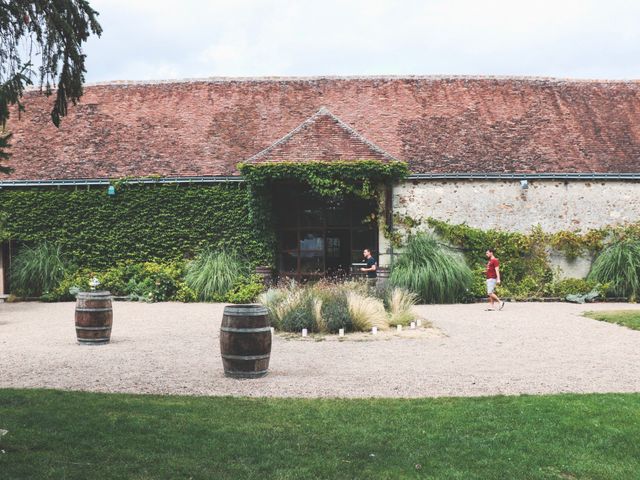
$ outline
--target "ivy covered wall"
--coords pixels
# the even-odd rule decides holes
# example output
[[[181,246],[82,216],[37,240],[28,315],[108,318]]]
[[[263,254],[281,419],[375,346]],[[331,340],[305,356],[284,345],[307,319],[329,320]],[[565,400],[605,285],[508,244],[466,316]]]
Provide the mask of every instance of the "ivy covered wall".
[[[115,196],[108,196],[106,187],[0,189],[1,238],[24,242],[55,241],[80,267],[103,268],[124,260],[152,261],[181,259],[192,255],[204,246],[226,247],[237,251],[255,265],[273,263],[273,251],[261,235],[256,234],[249,212],[249,197],[247,185],[243,183],[222,183],[207,185],[154,184],[150,185],[119,184]]]

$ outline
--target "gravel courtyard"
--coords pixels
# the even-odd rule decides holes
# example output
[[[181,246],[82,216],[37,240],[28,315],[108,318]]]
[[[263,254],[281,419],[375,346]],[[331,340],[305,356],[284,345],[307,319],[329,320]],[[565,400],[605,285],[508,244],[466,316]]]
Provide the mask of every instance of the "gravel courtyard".
[[[418,307],[419,314],[435,327],[417,332],[390,333],[376,337],[361,334],[339,339],[293,338],[275,335],[269,375],[256,381],[224,378],[219,349],[219,330],[223,306],[218,304],[141,303],[115,302],[114,307],[114,324],[111,343],[103,346],[80,346],[75,342],[74,303],[43,304],[39,303],[0,304],[0,388],[51,388],[92,391],[167,394],[297,397],[405,397],[506,395],[569,392],[640,392],[640,332],[581,317],[585,310],[640,309],[638,305],[621,304],[509,303],[502,312],[486,312],[482,304]]]

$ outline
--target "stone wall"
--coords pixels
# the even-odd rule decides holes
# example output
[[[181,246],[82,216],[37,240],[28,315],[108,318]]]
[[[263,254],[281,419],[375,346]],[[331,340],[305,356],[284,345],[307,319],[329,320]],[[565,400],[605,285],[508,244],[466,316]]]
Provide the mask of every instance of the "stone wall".
[[[544,231],[579,230],[584,231],[609,225],[640,221],[640,182],[630,181],[528,180],[528,188],[522,189],[519,179],[509,180],[411,180],[393,188],[393,208],[395,214],[423,222],[430,217],[456,224],[467,223],[470,227],[526,232],[536,225],[540,225]],[[591,262],[591,258],[580,258],[570,262],[560,254],[554,252],[551,256],[552,263],[559,268],[564,276],[581,277],[587,275]],[[388,241],[380,236],[381,264],[388,264],[390,260]]]
[[[608,225],[640,221],[640,182],[624,181],[577,181],[529,180],[527,189],[522,189],[519,180],[468,180],[452,181],[409,181],[394,188],[393,208],[395,213],[418,220],[423,220],[430,217],[456,224],[465,223],[472,227],[527,232],[538,223],[544,231],[551,232],[563,230],[587,230]]]

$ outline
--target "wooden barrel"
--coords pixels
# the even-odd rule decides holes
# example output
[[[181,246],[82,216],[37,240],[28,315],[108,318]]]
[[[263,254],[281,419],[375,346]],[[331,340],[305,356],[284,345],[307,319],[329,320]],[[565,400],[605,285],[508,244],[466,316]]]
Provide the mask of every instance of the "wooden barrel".
[[[109,291],[94,291],[90,292],[78,292],[75,313],[75,323],[78,344],[93,345],[105,344],[109,342],[111,334],[113,314],[112,309],[111,295]]]
[[[225,375],[234,378],[257,378],[265,376],[268,371],[272,341],[271,332],[267,309],[263,306],[258,304],[225,306],[220,332],[220,347]]]

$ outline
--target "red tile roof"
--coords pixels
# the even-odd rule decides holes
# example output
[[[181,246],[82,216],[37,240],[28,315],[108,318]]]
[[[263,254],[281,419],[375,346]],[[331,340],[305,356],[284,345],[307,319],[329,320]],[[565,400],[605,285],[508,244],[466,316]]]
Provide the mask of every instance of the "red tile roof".
[[[579,81],[529,78],[415,77],[365,77],[361,78],[300,78],[226,79],[147,83],[121,83],[87,86],[81,102],[65,117],[59,130],[49,122],[50,100],[33,91],[25,96],[26,113],[12,115],[8,127],[13,133],[12,159],[8,163],[16,170],[10,176],[0,175],[0,179],[44,179],[107,178],[156,175],[167,176],[237,175],[236,164],[241,161],[389,159],[406,160],[414,173],[613,173],[640,172],[640,81]]]

